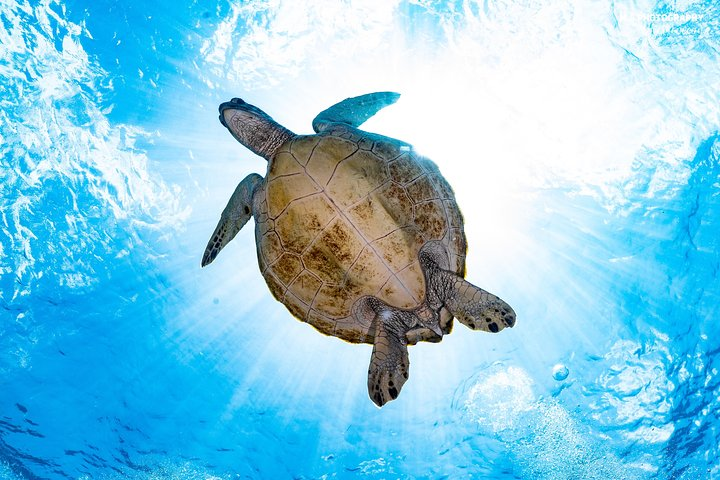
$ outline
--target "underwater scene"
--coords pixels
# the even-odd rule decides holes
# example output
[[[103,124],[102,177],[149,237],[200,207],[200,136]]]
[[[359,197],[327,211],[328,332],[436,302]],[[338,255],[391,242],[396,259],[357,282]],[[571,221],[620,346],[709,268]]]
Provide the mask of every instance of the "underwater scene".
[[[712,0],[598,2],[566,0],[152,0],[0,0],[0,479],[720,479],[720,4]],[[454,192],[467,240],[466,279],[508,302],[518,323],[497,333],[474,331],[459,321],[441,339],[409,345],[410,375],[399,396],[379,408],[368,394],[368,365],[375,346],[325,335],[295,317],[271,292],[260,269],[252,219],[208,266],[200,267],[206,246],[237,183],[254,172],[265,177],[269,162],[237,142],[218,119],[218,105],[237,97],[262,109],[293,133],[312,135],[315,115],[345,98],[386,90],[402,95],[360,128],[401,140],[434,161]]]

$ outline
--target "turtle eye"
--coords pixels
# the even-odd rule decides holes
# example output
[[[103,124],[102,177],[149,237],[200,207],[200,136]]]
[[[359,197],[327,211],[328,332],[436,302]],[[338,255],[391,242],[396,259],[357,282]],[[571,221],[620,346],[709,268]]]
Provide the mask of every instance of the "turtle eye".
[[[244,205],[244,212],[247,216],[248,215],[251,213],[250,208],[250,207],[246,205],[245,207]]]

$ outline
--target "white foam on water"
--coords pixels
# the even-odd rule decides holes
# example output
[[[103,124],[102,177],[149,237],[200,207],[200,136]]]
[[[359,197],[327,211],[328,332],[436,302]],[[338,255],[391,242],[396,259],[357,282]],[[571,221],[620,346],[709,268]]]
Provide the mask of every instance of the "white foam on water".
[[[33,2],[19,0],[13,9],[4,9],[0,28],[2,95],[0,102],[1,159],[3,168],[2,213],[4,250],[18,279],[7,299],[14,300],[29,294],[34,284],[47,270],[56,276],[59,287],[70,289],[91,288],[96,282],[96,272],[84,264],[78,253],[88,246],[109,242],[108,233],[119,222],[127,222],[127,228],[176,229],[187,216],[187,209],[181,205],[178,186],[165,183],[153,170],[151,159],[137,144],[152,137],[151,133],[132,125],[112,124],[106,114],[113,88],[105,70],[82,48],[81,39],[91,36],[82,23],[74,23],[64,18],[64,5],[56,0]],[[51,268],[38,267],[36,261],[55,257],[62,264]]]
[[[555,399],[543,398],[535,393],[533,380],[526,371],[519,367],[494,365],[479,374],[467,391],[464,402],[464,409],[468,418],[478,426],[482,432],[499,439],[506,447],[516,469],[515,473],[526,479],[637,479],[644,478],[641,465],[628,465],[613,452],[604,446],[602,436],[584,425],[569,412]]]

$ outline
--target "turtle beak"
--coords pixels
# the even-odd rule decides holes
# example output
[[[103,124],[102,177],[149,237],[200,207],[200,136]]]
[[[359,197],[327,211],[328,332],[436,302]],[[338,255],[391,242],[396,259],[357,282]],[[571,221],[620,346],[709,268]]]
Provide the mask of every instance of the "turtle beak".
[[[237,109],[239,105],[247,104],[241,99],[237,97],[232,99],[228,102],[224,102],[219,105],[219,120],[222,125],[229,129],[231,129],[226,122],[225,111],[231,109]]]

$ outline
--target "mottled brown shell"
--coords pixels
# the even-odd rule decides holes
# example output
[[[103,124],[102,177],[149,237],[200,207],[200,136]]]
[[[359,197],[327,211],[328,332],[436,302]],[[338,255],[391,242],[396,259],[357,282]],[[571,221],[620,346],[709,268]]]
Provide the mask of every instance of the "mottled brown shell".
[[[362,296],[372,295],[398,308],[414,308],[423,301],[425,292],[424,278],[418,260],[418,252],[425,242],[435,240],[442,242],[448,250],[451,268],[464,277],[466,245],[462,219],[450,187],[432,162],[418,155],[408,146],[399,141],[349,128],[337,128],[317,135],[298,136],[285,143],[269,163],[265,183],[255,195],[256,236],[260,269],[273,295],[287,307],[293,315],[324,333],[352,342],[373,342],[369,324],[359,323],[351,314],[353,303]],[[443,312],[444,323],[451,319],[449,313]]]

